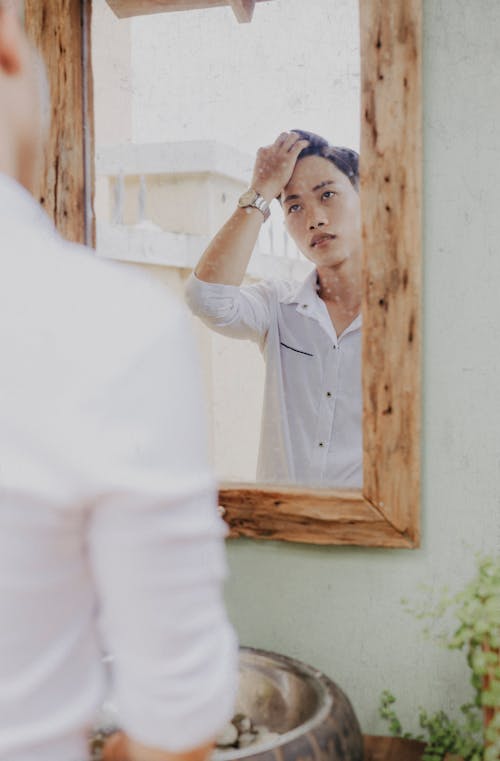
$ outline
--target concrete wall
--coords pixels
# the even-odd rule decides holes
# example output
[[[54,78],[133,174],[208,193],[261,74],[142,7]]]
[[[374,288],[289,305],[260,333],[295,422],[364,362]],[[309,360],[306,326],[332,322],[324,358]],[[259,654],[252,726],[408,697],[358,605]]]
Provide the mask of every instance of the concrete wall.
[[[500,129],[500,69],[497,62],[500,45],[500,6],[497,0],[424,0],[424,142],[425,158],[424,283],[423,534],[421,550],[401,551],[322,548],[240,540],[229,543],[231,577],[227,594],[229,610],[243,643],[264,647],[298,657],[325,671],[348,690],[366,732],[386,731],[377,717],[378,695],[387,687],[398,696],[402,718],[415,729],[417,706],[456,711],[469,695],[468,679],[462,655],[445,651],[421,638],[421,625],[401,609],[400,597],[419,597],[418,584],[458,587],[472,574],[474,550],[500,552],[500,344],[497,333],[500,320]]]
[[[274,140],[282,130],[300,127],[323,134],[336,144],[359,147],[359,67],[358,3],[354,0],[275,0],[257,5],[251,24],[236,24],[230,7],[159,15],[153,21],[147,16],[133,20],[132,28],[132,52],[134,101],[133,116],[133,135],[138,142],[157,142],[169,140],[215,139],[253,153],[258,147]]]
[[[92,0],[92,43],[95,60],[94,99],[94,112],[96,139],[98,144],[129,143],[132,139],[132,107],[133,101],[131,84],[131,20],[118,20],[107,4],[106,0]]]
[[[165,230],[196,235],[213,235],[229,216],[237,199],[245,187],[244,183],[217,175],[192,173],[179,175],[172,174],[148,176],[145,180],[145,206],[144,210],[145,218]],[[127,176],[124,181],[124,194],[123,224],[132,225],[138,223],[138,201],[140,189],[140,178],[136,176]],[[110,182],[110,194],[112,189]]]

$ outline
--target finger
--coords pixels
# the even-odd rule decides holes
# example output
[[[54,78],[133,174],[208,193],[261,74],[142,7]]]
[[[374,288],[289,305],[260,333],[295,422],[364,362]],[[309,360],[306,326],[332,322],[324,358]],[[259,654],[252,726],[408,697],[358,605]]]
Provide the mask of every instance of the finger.
[[[288,149],[288,153],[296,153],[297,155],[305,148],[309,145],[309,140],[301,138],[295,141]]]
[[[299,136],[296,132],[289,132],[286,140],[282,144],[281,149],[288,153],[292,152],[296,145],[299,143],[301,144],[300,150],[308,144],[310,144],[308,140]]]
[[[290,137],[291,133],[289,132],[282,132],[278,137],[275,142],[276,147],[277,146],[282,146]]]
[[[296,133],[292,132],[288,132],[283,134],[286,135],[285,139],[281,142],[281,146],[284,150],[288,151],[291,146],[300,138]]]

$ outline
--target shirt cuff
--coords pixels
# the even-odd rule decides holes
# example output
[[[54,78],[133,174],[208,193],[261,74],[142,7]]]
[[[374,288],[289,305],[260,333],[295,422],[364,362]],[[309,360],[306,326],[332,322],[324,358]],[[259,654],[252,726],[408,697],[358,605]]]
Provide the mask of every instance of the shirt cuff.
[[[198,278],[193,272],[189,277],[186,283],[185,290],[186,301],[191,310],[195,313],[205,305],[214,299],[223,298],[228,298],[237,299],[240,293],[240,286],[206,282]]]

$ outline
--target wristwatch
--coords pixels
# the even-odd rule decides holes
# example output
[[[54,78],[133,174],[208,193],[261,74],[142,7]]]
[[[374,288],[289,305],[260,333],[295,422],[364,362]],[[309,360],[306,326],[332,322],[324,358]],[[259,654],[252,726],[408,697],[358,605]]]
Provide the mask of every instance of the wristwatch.
[[[270,217],[270,211],[269,204],[257,191],[252,188],[248,188],[241,196],[238,201],[238,205],[240,208],[253,207],[257,208],[264,215],[264,222]]]

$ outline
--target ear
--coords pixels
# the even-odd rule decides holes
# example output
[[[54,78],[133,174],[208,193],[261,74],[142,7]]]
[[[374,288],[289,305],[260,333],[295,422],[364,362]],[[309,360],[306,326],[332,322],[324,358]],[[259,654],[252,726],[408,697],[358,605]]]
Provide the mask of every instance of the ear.
[[[14,75],[18,74],[22,66],[22,44],[23,34],[18,17],[14,11],[0,6],[0,71],[7,75]]]

